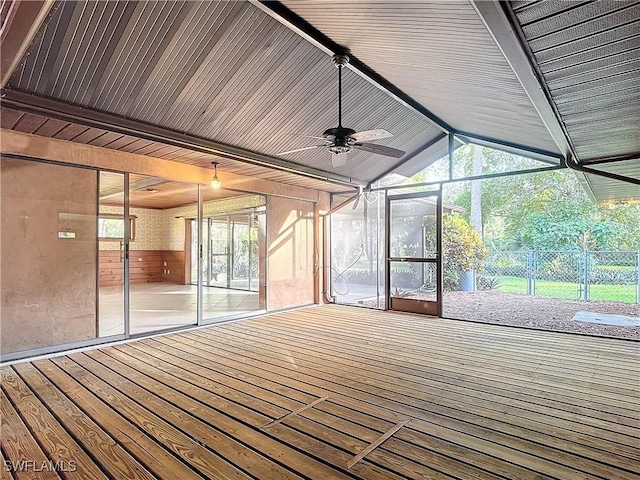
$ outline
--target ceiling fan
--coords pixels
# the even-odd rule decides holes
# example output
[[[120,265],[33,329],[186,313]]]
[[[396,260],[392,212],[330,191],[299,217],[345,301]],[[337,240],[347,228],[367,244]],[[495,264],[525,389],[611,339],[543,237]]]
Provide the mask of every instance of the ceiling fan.
[[[404,151],[383,145],[366,143],[375,140],[392,137],[393,135],[385,130],[378,129],[359,132],[342,126],[342,69],[349,61],[349,56],[342,54],[332,56],[333,62],[338,69],[338,127],[328,129],[322,133],[322,137],[310,136],[316,139],[323,140],[325,144],[311,146],[278,153],[277,155],[284,155],[324,147],[332,154],[332,166],[337,167],[344,166],[348,159],[348,153],[354,149],[363,150],[372,153],[397,158],[403,157]]]

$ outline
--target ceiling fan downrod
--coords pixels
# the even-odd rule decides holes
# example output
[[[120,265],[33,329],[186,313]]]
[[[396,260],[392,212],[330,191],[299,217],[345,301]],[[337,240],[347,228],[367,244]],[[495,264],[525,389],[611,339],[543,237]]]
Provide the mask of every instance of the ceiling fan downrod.
[[[332,59],[335,65],[338,69],[338,111],[339,117],[338,128],[342,128],[342,69],[345,65],[349,63],[349,56],[342,54],[337,54],[332,57]]]

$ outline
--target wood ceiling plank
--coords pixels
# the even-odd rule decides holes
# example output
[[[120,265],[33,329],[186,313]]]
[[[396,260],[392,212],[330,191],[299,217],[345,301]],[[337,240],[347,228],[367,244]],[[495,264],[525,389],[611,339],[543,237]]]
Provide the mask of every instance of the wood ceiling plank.
[[[0,124],[2,128],[11,129],[15,126],[24,114],[18,111],[4,107],[0,108]]]
[[[86,131],[88,127],[75,124],[69,124],[69,125],[56,134],[54,138],[65,140],[71,140]]]
[[[46,118],[41,116],[27,113],[22,116],[18,122],[14,125],[13,129],[22,132],[29,133],[33,133],[41,126],[46,122]]]

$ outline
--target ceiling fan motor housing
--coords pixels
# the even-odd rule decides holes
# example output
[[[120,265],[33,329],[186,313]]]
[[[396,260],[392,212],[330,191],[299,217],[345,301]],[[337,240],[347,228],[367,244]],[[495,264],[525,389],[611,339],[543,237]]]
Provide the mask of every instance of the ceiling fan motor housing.
[[[324,137],[333,143],[327,148],[334,154],[345,153],[350,152],[356,141],[350,137],[357,132],[353,129],[342,127],[328,128],[323,134]]]

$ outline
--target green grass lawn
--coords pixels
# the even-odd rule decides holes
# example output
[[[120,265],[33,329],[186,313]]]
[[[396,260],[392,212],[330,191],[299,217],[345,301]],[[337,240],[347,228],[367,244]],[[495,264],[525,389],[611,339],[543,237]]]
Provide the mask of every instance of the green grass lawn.
[[[636,303],[636,285],[606,285],[592,284],[590,287],[590,300],[615,301],[630,303]],[[578,284],[576,283],[542,280],[537,280],[536,285],[536,295],[570,299],[579,299]],[[500,282],[499,291],[522,294],[526,294],[527,290],[527,279],[518,277],[502,276],[497,278]]]

